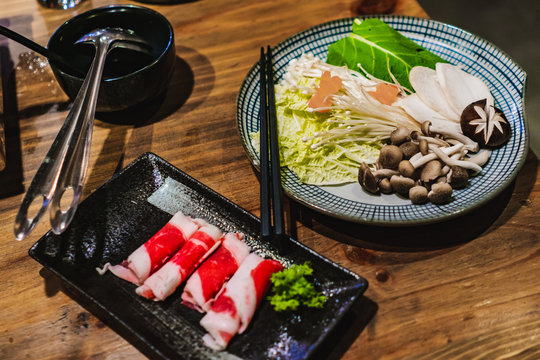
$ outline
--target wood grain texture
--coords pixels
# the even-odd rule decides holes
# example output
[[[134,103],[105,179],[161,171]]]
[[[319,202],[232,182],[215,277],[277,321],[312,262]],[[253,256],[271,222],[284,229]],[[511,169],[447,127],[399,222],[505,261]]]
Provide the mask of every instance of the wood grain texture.
[[[324,218],[294,203],[288,204],[289,229],[301,242],[368,279],[370,285],[357,310],[359,317],[340,330],[337,348],[329,347],[327,357],[349,359],[449,359],[540,358],[540,187],[538,159],[531,153],[513,185],[486,206],[463,219],[422,228],[387,229],[342,223]],[[235,127],[235,100],[244,76],[257,60],[259,46],[274,45],[297,32],[322,22],[362,13],[379,4],[370,1],[265,0],[191,1],[174,5],[144,5],[163,13],[171,22],[176,33],[177,65],[164,102],[158,110],[116,118],[99,116],[95,124],[85,197],[143,152],[152,151],[252,213],[259,214],[258,180],[244,152]],[[12,66],[14,76],[2,79],[8,93],[3,93],[2,116],[7,119],[6,134],[13,139],[8,152],[9,171],[0,173],[0,271],[3,285],[0,294],[0,359],[144,359],[138,350],[65,294],[58,279],[28,257],[27,250],[49,228],[44,220],[27,240],[16,242],[12,234],[15,215],[23,195],[21,187],[27,188],[69,110],[69,101],[59,88],[47,66],[35,68],[40,60],[18,45],[0,41],[9,52],[11,62],[0,66]],[[43,45],[61,23],[78,13],[114,2],[106,0],[88,0],[73,10],[59,11],[42,8],[33,0],[2,0],[0,21]],[[427,16],[415,0],[398,0],[387,10],[398,15]]]

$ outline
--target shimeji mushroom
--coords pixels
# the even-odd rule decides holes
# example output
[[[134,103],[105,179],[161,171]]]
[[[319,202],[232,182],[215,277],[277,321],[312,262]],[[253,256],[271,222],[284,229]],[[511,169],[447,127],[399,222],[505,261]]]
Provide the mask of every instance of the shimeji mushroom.
[[[423,155],[420,153],[417,154],[410,159],[409,160],[415,169],[420,167],[430,161],[438,158],[437,154],[432,152],[425,155]],[[441,148],[433,146],[433,148],[440,149],[441,152],[449,156],[462,150],[464,146],[463,144],[459,144],[448,147]]]
[[[402,160],[399,164],[398,169],[400,174],[406,177],[412,178],[414,174],[416,169],[413,166],[409,160]]]
[[[428,144],[428,142],[424,139],[420,139],[419,142],[419,150],[422,155],[427,155],[429,151]]]
[[[457,140],[465,145],[467,149],[471,150],[473,152],[477,152],[479,149],[479,144],[470,138],[461,133],[459,126],[450,123],[446,124],[441,122],[436,125],[429,124],[429,130],[432,134],[436,133],[442,135],[446,139],[453,139]]]
[[[450,166],[460,166],[466,169],[471,170],[477,173],[481,172],[482,170],[481,166],[478,165],[473,162],[469,161],[461,160],[454,159],[448,156],[441,148],[434,146],[430,145],[429,147],[432,152],[441,160]]]
[[[421,129],[423,134],[427,136],[431,136],[430,125],[431,127],[431,122],[429,121],[424,121],[421,125]]]
[[[479,149],[479,144],[463,134],[456,130],[451,128],[447,128],[431,126],[431,131],[439,134],[446,138],[453,139],[457,140],[462,143],[470,150],[473,152],[477,152]]]
[[[442,168],[442,165],[440,161],[436,159],[434,159],[425,164],[425,165],[422,169],[420,175],[420,180],[424,183],[429,183],[436,179],[440,176]]]
[[[431,136],[425,136],[421,133],[417,131],[413,131],[412,133],[411,131],[411,137],[412,139],[417,141],[424,140],[429,144],[435,144],[441,146],[449,146],[449,143],[442,139]]]
[[[381,192],[385,194],[389,194],[393,192],[392,187],[389,179],[388,178],[384,178],[379,181],[379,188]]]
[[[378,185],[378,181],[369,168],[365,163],[362,163],[361,167],[360,167],[358,176],[358,180],[361,186],[367,191],[374,194],[378,193],[379,189]]]
[[[466,159],[466,161],[469,161],[474,163],[480,166],[484,166],[486,164],[490,157],[490,151],[485,149],[480,151],[474,155]]]
[[[450,184],[446,183],[436,183],[431,186],[431,190],[429,191],[428,196],[429,201],[435,204],[442,204],[446,202],[451,198],[452,194],[452,188]]]
[[[427,202],[428,200],[428,190],[423,186],[417,185],[409,189],[409,198],[413,204],[423,204]]]
[[[379,189],[378,188],[377,181],[373,174],[369,168],[366,163],[362,163],[359,169],[358,174],[358,181],[362,187],[363,188],[367,191],[373,193],[377,193]]]
[[[399,175],[400,172],[396,170],[390,169],[382,168],[374,171],[373,174],[377,180],[378,179],[389,178],[394,175]]]
[[[448,183],[453,187],[451,188],[459,188],[463,187],[468,183],[469,177],[467,170],[462,167],[458,166],[451,166],[447,176],[446,178]]]
[[[404,160],[405,159],[409,159],[413,156],[420,151],[419,144],[415,144],[417,143],[411,141],[407,141],[399,145],[399,147],[403,155]],[[427,142],[426,144],[426,150],[427,148]]]
[[[408,128],[400,126],[395,129],[390,135],[390,140],[392,145],[399,145],[405,142],[407,142],[411,140],[410,135],[410,131]]]
[[[462,151],[449,156],[453,159],[457,159],[456,160],[460,159],[466,155],[466,151]],[[442,169],[441,174],[441,175],[445,176],[449,173],[450,169],[450,166],[446,164]]]
[[[367,170],[364,175],[364,185],[366,189],[367,190],[372,193],[377,193],[379,189],[378,186],[378,182],[371,171]]]
[[[402,159],[402,153],[398,147],[394,145],[385,145],[381,148],[378,161],[382,168],[392,169],[396,169],[398,167],[399,163]]]
[[[410,188],[411,188],[415,185],[415,181],[414,180],[410,178],[397,175],[395,175],[390,178],[390,182],[393,190],[399,194],[406,196],[408,195]]]

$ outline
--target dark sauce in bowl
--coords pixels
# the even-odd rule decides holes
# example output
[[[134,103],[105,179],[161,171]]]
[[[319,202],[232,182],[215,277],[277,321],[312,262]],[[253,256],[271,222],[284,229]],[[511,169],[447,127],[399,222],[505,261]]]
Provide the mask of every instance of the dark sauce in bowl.
[[[159,96],[164,92],[174,69],[176,57],[173,28],[164,16],[151,9],[133,5],[112,5],[87,11],[69,20],[59,27],[48,42],[49,50],[58,54],[83,72],[87,72],[95,56],[95,48],[93,44],[75,44],[81,37],[95,30],[105,28],[121,28],[132,32],[150,44],[151,54],[145,54],[122,48],[115,48],[108,53],[98,97],[97,111],[101,112],[122,110]],[[61,87],[71,99],[75,98],[84,79],[52,62],[52,69]]]
[[[102,77],[104,80],[121,77],[135,72],[149,65],[156,60],[155,54],[147,54],[128,49],[120,48],[121,47],[112,49],[107,57]],[[73,49],[71,50],[74,54],[72,58],[74,60],[72,64],[86,74],[95,56],[95,48],[93,44],[78,44],[73,46]]]

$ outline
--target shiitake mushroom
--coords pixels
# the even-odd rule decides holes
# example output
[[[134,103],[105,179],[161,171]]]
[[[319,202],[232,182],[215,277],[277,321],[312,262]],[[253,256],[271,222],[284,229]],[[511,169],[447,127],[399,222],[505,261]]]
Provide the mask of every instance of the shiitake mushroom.
[[[482,99],[469,104],[462,112],[460,121],[463,134],[482,145],[491,147],[495,147],[503,144],[509,139],[511,131],[510,125],[503,112],[499,109],[492,105],[488,105],[486,99]]]

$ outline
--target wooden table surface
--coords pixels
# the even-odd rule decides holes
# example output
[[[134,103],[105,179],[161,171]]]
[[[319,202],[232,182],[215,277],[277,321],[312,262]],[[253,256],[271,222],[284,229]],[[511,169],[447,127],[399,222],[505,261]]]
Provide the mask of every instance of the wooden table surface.
[[[361,359],[488,359],[503,358],[540,359],[540,198],[539,161],[530,152],[527,161],[512,185],[487,205],[465,217],[431,226],[400,229],[389,229],[341,223],[292,204],[290,213],[294,221],[289,229],[301,242],[367,279],[371,284],[356,308],[355,316],[335,346],[324,354],[330,358]],[[157,113],[141,125],[118,125],[96,119],[85,197],[143,152],[152,151],[255,215],[259,213],[258,179],[243,150],[235,125],[235,100],[243,78],[258,58],[260,45],[275,45],[292,34],[322,22],[358,14],[384,11],[415,16],[428,16],[414,0],[402,0],[386,9],[384,5],[393,1],[258,0],[200,0],[168,5],[145,5],[160,12],[170,20],[175,30],[178,61],[165,101]],[[0,292],[0,359],[140,359],[143,354],[63,292],[60,281],[28,256],[27,251],[49,228],[44,220],[28,238],[20,242],[13,237],[14,219],[23,195],[67,114],[69,102],[54,80],[46,63],[24,48],[2,38],[0,42],[2,74],[2,117],[6,123],[8,165],[0,174],[0,269],[2,288]],[[113,2],[106,0],[88,0],[75,9],[63,11],[42,8],[33,0],[1,0],[0,23],[43,44],[61,23],[78,13]],[[185,92],[186,79],[180,75],[187,69],[194,75],[192,92]]]

